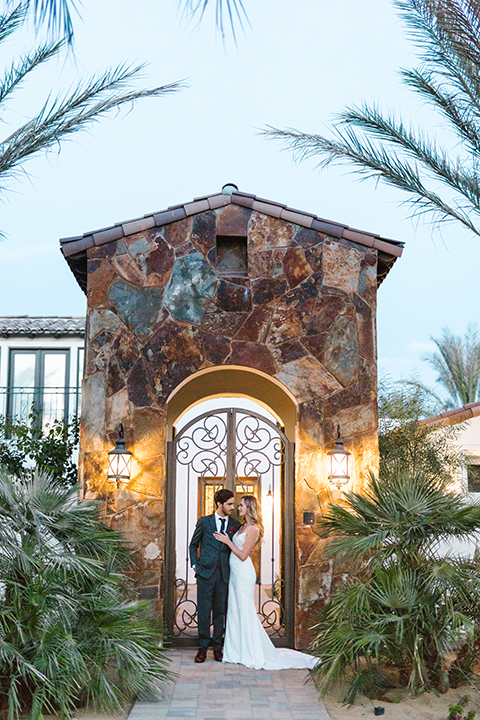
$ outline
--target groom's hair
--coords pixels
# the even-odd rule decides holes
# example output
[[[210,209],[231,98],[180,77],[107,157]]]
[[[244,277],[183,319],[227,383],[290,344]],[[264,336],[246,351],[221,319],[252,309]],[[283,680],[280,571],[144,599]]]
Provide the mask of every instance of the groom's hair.
[[[222,504],[222,505],[230,499],[234,497],[234,493],[228,489],[219,489],[214,496],[215,510],[218,504]]]

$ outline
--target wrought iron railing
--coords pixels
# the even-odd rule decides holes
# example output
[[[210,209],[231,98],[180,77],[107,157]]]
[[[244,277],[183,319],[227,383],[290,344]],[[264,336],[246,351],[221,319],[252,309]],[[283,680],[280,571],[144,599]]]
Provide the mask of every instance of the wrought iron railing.
[[[81,409],[81,387],[76,387],[0,387],[0,416],[13,420],[29,422],[33,416],[36,422],[44,427],[57,420],[64,420],[71,421],[73,417],[79,417]]]

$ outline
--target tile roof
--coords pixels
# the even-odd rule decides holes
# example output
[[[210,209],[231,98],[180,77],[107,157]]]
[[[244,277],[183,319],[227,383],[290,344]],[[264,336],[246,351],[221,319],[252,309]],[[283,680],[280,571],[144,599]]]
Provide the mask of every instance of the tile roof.
[[[85,333],[85,317],[40,317],[18,316],[11,316],[9,317],[0,317],[0,337],[23,336],[33,337],[40,336],[65,337],[65,336],[84,337]]]
[[[420,425],[426,427],[435,426],[442,427],[462,423],[480,415],[480,402],[474,402],[429,418],[426,418],[420,421]]]
[[[222,192],[198,198],[189,203],[172,206],[162,211],[148,214],[143,217],[119,223],[109,227],[85,233],[80,236],[60,239],[61,250],[75,275],[82,289],[86,289],[85,251],[92,247],[102,245],[151,228],[165,225],[195,214],[233,204],[248,208],[285,221],[316,230],[332,237],[345,239],[377,250],[379,254],[379,285],[395,261],[402,253],[404,243],[397,241],[383,238],[376,234],[353,229],[346,225],[323,219],[313,214],[289,208],[283,204],[238,191],[234,185],[229,184],[224,187]]]

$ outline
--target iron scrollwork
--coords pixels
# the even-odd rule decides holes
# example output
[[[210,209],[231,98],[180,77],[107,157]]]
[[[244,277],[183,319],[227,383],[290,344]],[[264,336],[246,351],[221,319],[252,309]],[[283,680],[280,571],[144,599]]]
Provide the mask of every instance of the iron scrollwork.
[[[219,484],[228,487],[245,487],[244,480],[254,476],[258,482],[267,477],[270,488],[274,491],[275,477],[279,493],[279,473],[285,464],[286,450],[284,436],[272,423],[256,413],[238,409],[224,409],[205,413],[182,429],[175,440],[177,463],[187,468],[187,478],[191,470],[199,478],[215,478]],[[275,568],[277,547],[274,532],[275,523],[274,518],[275,506],[272,502],[270,522],[272,527],[271,562],[271,585],[263,585],[258,581],[257,611],[263,626],[270,636],[280,638],[285,637],[285,617],[283,599],[284,579],[275,575]],[[189,588],[188,582],[189,566],[186,557],[185,578],[175,579],[176,594],[173,633],[175,637],[194,636],[197,628],[197,607],[194,588]],[[189,520],[189,490],[187,490],[187,535]],[[228,485],[229,462],[234,472]]]

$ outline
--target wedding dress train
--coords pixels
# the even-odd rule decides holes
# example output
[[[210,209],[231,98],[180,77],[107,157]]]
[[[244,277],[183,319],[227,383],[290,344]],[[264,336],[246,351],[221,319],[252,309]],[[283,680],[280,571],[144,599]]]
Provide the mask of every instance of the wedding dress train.
[[[319,662],[318,658],[294,650],[275,647],[263,627],[257,614],[254,602],[254,592],[256,580],[256,573],[251,557],[242,562],[232,551],[230,555],[230,574],[227,617],[224,647],[223,662],[242,664],[250,668],[271,670],[295,668],[311,668]],[[237,533],[233,538],[233,542],[239,549],[243,549],[246,533]]]

